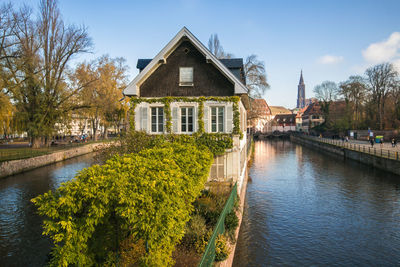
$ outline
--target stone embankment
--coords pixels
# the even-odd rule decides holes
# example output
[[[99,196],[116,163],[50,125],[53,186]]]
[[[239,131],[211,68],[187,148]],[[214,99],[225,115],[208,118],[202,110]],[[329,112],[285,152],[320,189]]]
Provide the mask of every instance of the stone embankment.
[[[103,147],[109,145],[102,143],[95,143],[73,148],[55,152],[50,154],[24,159],[8,161],[0,163],[0,178],[6,177],[15,174],[30,170],[50,164],[65,160],[71,158],[93,152]]]
[[[303,144],[302,145],[316,149],[322,152],[332,153],[343,157],[346,159],[351,159],[370,166],[390,172],[395,174],[400,175],[400,157],[398,151],[387,149],[380,149],[377,144],[373,147],[367,145],[357,144],[331,140],[323,138],[291,135],[290,138],[292,142]]]

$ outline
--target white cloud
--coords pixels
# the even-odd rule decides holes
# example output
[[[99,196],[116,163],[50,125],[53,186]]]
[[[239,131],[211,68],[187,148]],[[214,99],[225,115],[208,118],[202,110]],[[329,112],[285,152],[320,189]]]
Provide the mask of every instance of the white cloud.
[[[318,62],[321,64],[330,64],[330,65],[339,63],[343,61],[344,60],[343,56],[324,55],[318,59]]]
[[[366,49],[362,51],[362,55],[367,62],[374,64],[390,61],[398,61],[400,54],[400,32],[393,32],[388,39],[380,42],[370,44]]]

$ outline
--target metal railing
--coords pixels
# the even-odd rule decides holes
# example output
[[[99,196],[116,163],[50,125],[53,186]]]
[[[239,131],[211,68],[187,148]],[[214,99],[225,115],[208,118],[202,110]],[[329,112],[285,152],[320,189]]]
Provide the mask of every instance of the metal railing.
[[[215,246],[216,240],[219,234],[223,234],[225,230],[225,223],[224,225],[226,215],[231,211],[234,205],[237,198],[237,184],[235,184],[230,194],[220,215],[212,235],[208,242],[207,246],[199,264],[199,267],[207,267],[212,266],[213,263],[215,258]]]
[[[384,158],[391,159],[399,161],[400,159],[399,152],[397,151],[386,149],[379,148],[375,147],[380,145],[376,143],[374,147],[373,147],[369,145],[347,142],[340,140],[335,140],[324,138],[307,136],[301,135],[303,136],[295,136],[302,138],[322,143],[330,144],[336,146],[350,150],[351,150],[372,155]]]

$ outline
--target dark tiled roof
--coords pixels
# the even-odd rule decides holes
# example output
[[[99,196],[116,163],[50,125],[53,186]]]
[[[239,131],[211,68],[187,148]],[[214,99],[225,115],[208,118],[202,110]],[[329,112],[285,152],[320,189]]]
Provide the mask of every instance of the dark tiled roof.
[[[230,59],[220,59],[220,60],[227,68],[231,69],[235,69],[235,68],[239,69],[243,67],[243,59],[241,58],[232,58]]]
[[[137,66],[136,66],[139,70],[143,70],[151,61],[153,59],[138,59]]]

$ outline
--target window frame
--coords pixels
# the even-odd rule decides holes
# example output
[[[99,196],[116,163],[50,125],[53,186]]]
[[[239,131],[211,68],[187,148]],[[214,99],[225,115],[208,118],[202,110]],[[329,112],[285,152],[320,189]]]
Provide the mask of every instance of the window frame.
[[[150,106],[150,133],[155,134],[165,133],[165,107],[163,106]],[[153,109],[157,110],[156,111],[156,117],[155,115],[156,121],[155,123],[156,127],[156,131],[153,131]],[[159,122],[160,116],[159,111],[162,107],[162,124]],[[162,127],[162,131],[160,131],[160,125],[162,125]]]
[[[225,131],[226,126],[225,125],[225,119],[226,115],[225,106],[210,106],[210,132],[213,133],[224,133]],[[215,116],[216,120],[215,125],[216,129],[217,130],[213,131],[213,116]],[[222,109],[222,122],[220,122],[219,110]],[[215,109],[217,114],[213,115],[213,109]],[[219,126],[222,126],[222,130],[220,130]]]
[[[194,68],[192,67],[179,67],[179,86],[194,86]],[[191,81],[182,81],[182,70],[184,69],[191,69],[192,74]]]
[[[180,128],[179,132],[182,133],[189,134],[193,134],[195,131],[195,107],[193,106],[183,106],[179,107],[179,109],[180,113],[179,114],[179,124]],[[192,120],[191,124],[192,126],[192,131],[189,131],[189,125],[190,127],[189,120],[189,109],[193,110],[192,111],[191,118],[192,116]],[[182,110],[185,110],[185,123],[182,122],[183,116],[183,114]],[[184,125],[186,128],[186,130],[184,132],[183,127]]]

